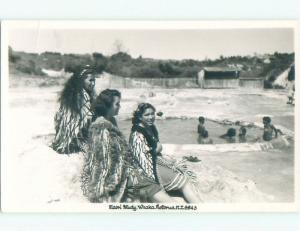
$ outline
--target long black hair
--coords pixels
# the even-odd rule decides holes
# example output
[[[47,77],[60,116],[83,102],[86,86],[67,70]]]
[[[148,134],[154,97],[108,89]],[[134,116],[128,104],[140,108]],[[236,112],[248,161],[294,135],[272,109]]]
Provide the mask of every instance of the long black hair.
[[[87,77],[88,74],[95,74],[95,70],[89,66],[85,66],[81,71],[75,72],[73,74],[68,80],[65,84],[63,89],[58,100],[59,103],[65,107],[71,110],[71,112],[78,113],[80,112],[81,108],[80,109],[80,104],[79,102],[83,99],[83,95],[84,81]],[[92,94],[89,96],[92,96],[93,92],[92,92],[88,94]]]
[[[140,118],[146,110],[150,108],[155,112],[156,110],[154,106],[152,104],[148,103],[140,103],[135,111],[134,110],[132,121],[132,125],[133,125],[131,130],[132,132],[137,131],[143,134],[145,137],[147,141],[152,147],[153,149],[151,150],[155,150],[157,145],[157,143],[159,140],[159,136],[158,131],[155,125],[148,127],[148,129],[142,128],[144,127],[139,126],[140,121],[141,122]]]

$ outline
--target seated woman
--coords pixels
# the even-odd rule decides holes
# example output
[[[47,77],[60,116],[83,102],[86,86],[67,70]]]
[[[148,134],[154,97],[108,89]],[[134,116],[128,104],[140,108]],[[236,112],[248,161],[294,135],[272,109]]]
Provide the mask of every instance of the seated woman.
[[[92,202],[128,202],[128,198],[134,201],[135,199],[159,202],[173,202],[173,200],[155,180],[147,175],[143,171],[135,161],[131,151],[125,138],[119,129],[116,121],[114,117],[119,113],[121,94],[116,90],[106,89],[99,94],[93,105],[94,117],[94,121],[91,125],[89,131],[89,138],[87,148],[87,157],[82,176],[82,186],[83,194]]]
[[[188,178],[185,174],[185,171],[175,167],[174,164],[162,157],[162,146],[159,140],[158,132],[154,123],[155,121],[155,107],[148,103],[140,103],[134,114],[132,120],[132,128],[129,143],[134,156],[140,166],[143,170],[145,174],[156,182],[162,185],[167,192],[174,190],[178,190],[182,193],[185,200],[190,203],[197,203],[200,201],[195,192]]]
[[[54,118],[55,128],[56,133],[51,147],[57,152],[61,154],[68,154],[81,151],[84,151],[84,147],[86,142],[88,132],[88,128],[91,122],[92,117],[91,104],[95,97],[94,89],[95,83],[95,70],[87,66],[78,73],[74,73],[70,79],[66,83],[59,98],[60,107]]]
[[[229,143],[235,143],[236,141],[236,129],[232,128],[229,128],[226,133],[220,136],[220,138],[227,139],[225,140]]]

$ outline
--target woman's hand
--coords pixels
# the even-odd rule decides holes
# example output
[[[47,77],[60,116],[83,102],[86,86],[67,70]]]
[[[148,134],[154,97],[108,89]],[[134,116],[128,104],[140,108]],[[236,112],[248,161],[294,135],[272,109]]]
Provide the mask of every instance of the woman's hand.
[[[162,146],[160,142],[158,142],[157,145],[156,149],[156,153],[161,153],[162,151]]]

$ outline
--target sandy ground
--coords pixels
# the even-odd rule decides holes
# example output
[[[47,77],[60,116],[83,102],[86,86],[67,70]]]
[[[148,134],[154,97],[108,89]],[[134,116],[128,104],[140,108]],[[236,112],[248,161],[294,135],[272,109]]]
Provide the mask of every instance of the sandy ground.
[[[2,183],[2,206],[4,210],[28,210],[35,211],[52,204],[84,204],[88,203],[82,195],[80,187],[80,173],[84,157],[80,154],[69,155],[59,155],[48,147],[54,132],[53,117],[58,106],[56,100],[61,87],[15,87],[9,89],[9,116],[7,136],[9,137],[8,152],[4,154],[4,175]],[[239,152],[225,151],[221,152],[213,151],[195,151],[182,148],[176,151],[166,145],[165,153],[171,155],[179,161],[184,155],[197,155],[202,161],[198,163],[189,163],[189,167],[199,175],[199,192],[204,202],[293,202],[294,178],[294,159],[293,150],[252,151]],[[285,90],[277,91],[235,90],[165,89],[119,89],[122,93],[122,107],[118,119],[123,120],[131,117],[132,112],[139,102],[146,101],[154,104],[157,109],[164,112],[164,117],[197,117],[201,115],[214,119],[242,120],[261,124],[261,118],[265,115],[272,116],[274,123],[293,134],[294,128],[294,108],[286,104],[287,99]],[[102,90],[101,83],[97,83],[97,91]]]

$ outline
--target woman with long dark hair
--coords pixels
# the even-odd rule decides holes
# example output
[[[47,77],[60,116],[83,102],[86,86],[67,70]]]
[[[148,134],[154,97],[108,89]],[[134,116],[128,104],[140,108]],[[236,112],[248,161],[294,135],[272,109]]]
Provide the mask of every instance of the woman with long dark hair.
[[[187,174],[191,172],[186,169],[181,169],[173,163],[164,158],[161,153],[162,151],[162,146],[159,140],[159,135],[155,125],[155,110],[154,106],[148,103],[142,103],[138,105],[132,119],[132,124],[133,124],[129,142],[134,156],[140,167],[143,169],[144,173],[163,186],[167,192],[177,190],[181,192],[185,200],[190,203],[197,203],[200,201],[189,179],[191,175]]]
[[[89,138],[87,148],[87,157],[82,176],[82,189],[85,196],[92,202],[128,202],[128,198],[132,200],[136,200],[160,202],[173,202],[172,198],[166,193],[160,184],[143,172],[142,168],[136,163],[131,151],[125,138],[119,129],[115,117],[119,113],[121,96],[119,91],[110,89],[106,89],[99,94],[93,105],[94,117],[94,121],[91,125],[89,131]]]
[[[55,128],[56,133],[52,145],[54,150],[61,154],[68,154],[81,151],[84,151],[84,147],[86,142],[88,130],[93,115],[91,109],[91,104],[95,97],[95,93],[94,89],[95,83],[95,70],[89,66],[86,66],[79,72],[72,75],[65,85],[58,100],[60,105],[59,109],[54,118]]]

